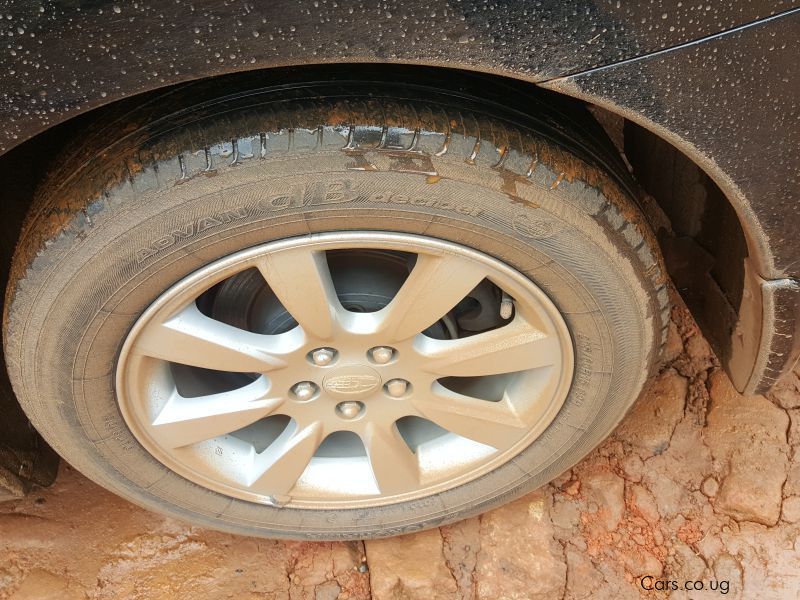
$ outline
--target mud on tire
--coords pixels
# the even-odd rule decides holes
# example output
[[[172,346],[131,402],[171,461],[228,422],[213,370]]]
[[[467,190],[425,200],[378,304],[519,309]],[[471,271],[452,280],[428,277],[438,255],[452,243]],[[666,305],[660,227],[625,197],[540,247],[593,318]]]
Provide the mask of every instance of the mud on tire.
[[[42,185],[20,238],[7,295],[4,336],[6,357],[16,393],[35,426],[63,457],[96,482],[143,506],[206,526],[251,535],[313,539],[356,538],[392,535],[453,521],[488,509],[542,485],[576,463],[614,429],[656,366],[668,323],[667,293],[655,246],[630,193],[624,168],[598,127],[581,108],[525,98],[517,108],[425,86],[381,86],[353,81],[250,91],[225,98],[186,92],[98,123]],[[168,470],[139,444],[122,419],[115,397],[114,370],[120,347],[138,316],[168,287],[208,263],[245,248],[310,232],[376,230],[427,235],[471,247],[502,260],[533,279],[561,311],[573,337],[576,374],[564,407],[546,431],[513,460],[472,481],[430,497],[366,509],[308,510],[254,504],[205,489]]]

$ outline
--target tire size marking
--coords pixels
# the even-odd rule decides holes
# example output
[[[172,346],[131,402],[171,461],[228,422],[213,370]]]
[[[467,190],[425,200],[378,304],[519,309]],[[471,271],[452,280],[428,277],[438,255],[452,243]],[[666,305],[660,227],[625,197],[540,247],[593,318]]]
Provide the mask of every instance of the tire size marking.
[[[189,221],[173,229],[168,233],[153,240],[136,252],[136,261],[140,264],[156,255],[180,242],[186,241],[208,230],[236,221],[265,214],[272,214],[291,209],[300,209],[312,206],[321,206],[343,204],[354,202],[421,206],[476,217],[483,213],[482,209],[470,205],[432,198],[423,198],[387,191],[371,193],[361,193],[357,184],[352,180],[346,179],[326,183],[318,181],[305,185],[293,185],[287,190],[260,199],[253,204],[241,206]]]
[[[294,185],[287,192],[282,192],[261,199],[251,206],[242,206],[190,221],[151,242],[136,252],[136,261],[140,263],[181,241],[186,240],[200,234],[209,229],[260,214],[277,212],[293,208],[302,208],[314,204],[338,204],[356,200],[351,181],[346,180],[328,183],[314,182],[306,186]]]
[[[147,259],[172,246],[179,241],[191,238],[209,229],[247,217],[247,211],[243,206],[216,214],[200,218],[189,222],[173,230],[166,235],[158,238],[136,252],[137,264]]]

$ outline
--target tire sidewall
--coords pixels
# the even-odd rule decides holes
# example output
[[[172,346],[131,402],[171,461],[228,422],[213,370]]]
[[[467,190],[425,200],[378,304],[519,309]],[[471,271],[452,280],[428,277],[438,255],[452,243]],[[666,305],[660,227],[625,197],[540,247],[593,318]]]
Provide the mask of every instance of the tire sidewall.
[[[129,190],[126,183],[111,192],[83,229],[83,236],[61,240],[48,250],[58,253],[21,286],[10,311],[11,329],[22,339],[16,359],[9,362],[15,384],[22,385],[33,422],[61,454],[84,473],[139,504],[213,527],[246,534],[327,539],[396,535],[473,515],[549,481],[581,458],[611,431],[638,393],[653,362],[655,331],[651,291],[645,288],[635,265],[621,249],[625,242],[593,217],[605,199],[581,181],[565,182],[555,190],[535,185],[517,185],[511,195],[504,174],[445,158],[437,159],[437,182],[415,173],[354,171],[348,158],[340,153],[319,153],[282,160],[278,165],[265,161],[176,184],[163,168],[147,175],[154,179],[150,190]],[[380,230],[432,236],[475,248],[509,264],[533,280],[559,308],[571,332],[576,356],[574,383],[562,410],[546,431],[512,461],[460,487],[417,500],[373,508],[321,511],[263,506],[211,492],[169,471],[146,452],[126,427],[117,405],[113,385],[117,356],[127,333],[140,315],[164,290],[204,265],[235,252],[275,240],[321,232],[361,229]]]

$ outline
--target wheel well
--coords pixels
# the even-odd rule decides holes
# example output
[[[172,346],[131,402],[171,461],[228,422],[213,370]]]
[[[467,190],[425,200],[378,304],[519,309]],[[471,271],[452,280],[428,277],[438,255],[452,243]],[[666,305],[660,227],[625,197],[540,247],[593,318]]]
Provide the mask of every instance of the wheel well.
[[[668,271],[675,285],[719,357],[729,370],[736,387],[742,390],[753,385],[749,380],[758,349],[762,329],[761,280],[757,273],[758,269],[748,249],[747,236],[737,213],[718,185],[696,164],[684,154],[654,134],[627,120],[625,127],[626,155],[630,156],[637,181],[653,196],[668,218],[668,223],[656,231]]]
[[[744,358],[744,378],[750,374],[746,360],[754,359],[760,333],[760,305],[744,310],[744,297],[758,297],[759,293],[747,294],[756,279],[749,280],[747,236],[741,220],[728,199],[702,168],[667,141],[637,124],[600,107],[587,104],[623,156],[643,189],[642,204],[655,231],[670,275],[723,362],[727,365],[733,352],[731,344],[734,329],[744,315],[753,317],[744,323],[748,329],[742,333],[754,356]],[[30,139],[0,158],[0,184],[4,192],[0,277],[4,289],[8,280],[8,269],[15,244],[38,182],[58,162],[58,158],[85,127],[103,113],[158,100],[173,88],[162,88],[98,108],[68,120]],[[378,66],[383,76],[412,83],[421,75],[434,73],[440,86],[454,90],[479,77],[487,93],[500,89],[532,94],[559,95],[530,83],[495,75],[486,75],[452,69],[387,64]],[[320,71],[333,78],[358,71],[375,70],[376,65],[330,65],[309,67],[272,69],[213,78],[230,90],[240,79],[263,79],[301,82],[311,76],[320,77]],[[577,102],[571,98],[560,96],[564,101]]]
[[[589,110],[602,125],[628,164],[642,190],[641,205],[655,233],[668,271],[676,288],[739,389],[747,388],[761,333],[761,298],[760,281],[748,248],[747,236],[740,219],[731,203],[719,187],[703,169],[670,143],[636,123],[598,106],[590,105]]]

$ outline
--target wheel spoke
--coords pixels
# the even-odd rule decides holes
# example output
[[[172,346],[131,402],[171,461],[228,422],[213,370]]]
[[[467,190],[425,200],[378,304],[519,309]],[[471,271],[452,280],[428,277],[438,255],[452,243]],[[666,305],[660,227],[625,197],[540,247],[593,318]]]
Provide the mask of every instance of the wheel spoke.
[[[177,448],[214,438],[231,432],[251,424],[271,413],[284,402],[284,398],[269,396],[270,386],[266,378],[262,377],[252,383],[233,391],[192,398],[181,397],[175,390],[152,424],[152,431],[162,444],[171,448]]]
[[[426,329],[444,316],[484,279],[486,273],[474,262],[455,255],[448,254],[439,256],[419,254],[416,262],[407,279],[392,301],[374,316],[380,320],[380,329],[390,340],[395,341],[406,339]]]
[[[387,428],[370,422],[366,427],[362,438],[370,461],[375,479],[381,494],[388,495],[400,493],[415,489],[419,486],[420,476],[418,459],[408,446],[394,424]]]
[[[513,408],[507,400],[496,402],[475,399],[451,391],[434,382],[432,395],[417,395],[412,402],[421,415],[443,428],[461,436],[498,449],[508,446],[525,433],[526,423],[515,413]]]
[[[229,372],[265,372],[286,366],[286,361],[278,354],[292,351],[284,341],[290,341],[286,336],[269,336],[246,331],[213,319],[201,313],[193,301],[185,308],[165,321],[153,322],[141,332],[137,339],[134,351],[144,355],[186,365]],[[273,353],[269,351],[271,346],[279,352]]]
[[[316,422],[304,427],[299,427],[293,420],[283,433],[263,452],[255,455],[252,470],[252,475],[248,484],[250,488],[269,495],[280,496],[287,496],[305,470],[323,439],[323,428],[321,422]]]
[[[558,339],[532,327],[524,319],[517,317],[509,324],[500,328],[471,336],[453,340],[439,340],[420,336],[415,342],[415,349],[424,359],[422,368],[426,371],[441,376],[481,376],[514,372],[557,364],[561,359],[561,349]]]
[[[331,277],[325,253],[300,248],[280,251],[267,256],[257,265],[272,290],[286,309],[306,332],[323,340],[330,339],[333,334],[336,312],[341,309]]]

